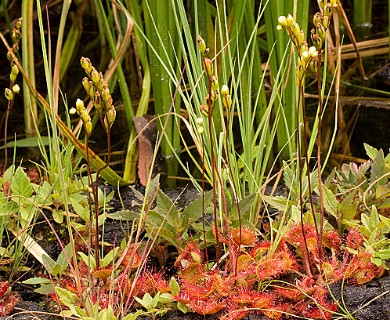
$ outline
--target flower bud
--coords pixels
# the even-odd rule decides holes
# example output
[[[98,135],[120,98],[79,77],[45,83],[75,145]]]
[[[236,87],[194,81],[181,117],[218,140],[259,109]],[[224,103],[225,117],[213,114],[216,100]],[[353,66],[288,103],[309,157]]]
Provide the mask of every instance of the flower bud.
[[[204,122],[203,118],[197,118],[196,120],[196,124],[200,126],[201,124],[202,126]]]
[[[104,90],[103,89],[104,84],[103,80],[103,76],[102,72],[99,72],[99,79],[96,85],[97,89],[100,91]]]
[[[232,100],[230,95],[229,94],[227,95],[223,98],[223,105],[228,109],[230,108],[232,104]]]
[[[92,123],[90,119],[84,123],[85,130],[87,135],[89,136],[91,134],[92,128]]]
[[[324,41],[326,37],[326,30],[325,28],[322,24],[318,26],[316,30],[317,35],[321,38],[322,41]]]
[[[229,94],[229,87],[227,85],[223,85],[221,89],[221,92],[222,96],[225,96]]]
[[[108,110],[107,115],[107,119],[110,127],[112,126],[115,120],[116,116],[116,110],[114,106],[110,106],[112,107]]]
[[[287,19],[286,17],[286,22],[287,26],[291,28],[292,27],[294,23],[294,18],[290,15],[292,14],[288,14]]]
[[[87,110],[86,109],[82,109],[79,113],[81,120],[82,118],[83,123],[85,123],[91,120],[91,119]]]
[[[308,52],[311,58],[312,57],[316,57],[318,56],[318,52],[316,48],[313,46],[311,46],[308,51]]]
[[[69,114],[72,115],[76,114],[77,110],[76,112],[76,108],[72,107],[73,108],[69,109]]]
[[[93,102],[94,106],[99,114],[100,116],[102,113],[102,103],[99,91],[96,91],[94,97]]]
[[[86,77],[85,76],[82,80],[82,84],[87,94],[89,93],[90,87],[91,85],[88,78]]]
[[[217,77],[213,76],[211,78],[211,86],[212,90],[217,91],[218,91],[219,87],[219,85]]]
[[[296,38],[300,38],[299,37],[301,31],[298,23],[294,22],[293,26],[291,28],[292,33],[293,33]]]
[[[317,12],[313,17],[313,23],[316,28],[317,26],[322,24],[322,16],[320,12]]]
[[[323,27],[326,29],[328,28],[330,19],[329,16],[325,15],[324,16],[322,22]]]
[[[287,27],[287,18],[284,16],[279,16],[278,20],[279,24],[280,25],[286,27]]]
[[[324,16],[325,14],[324,18],[327,17],[329,18],[332,14],[333,11],[331,3],[327,3],[324,8]],[[327,28],[328,24],[327,22],[326,26],[325,26],[323,22],[324,27],[326,27]]]
[[[23,17],[21,17],[16,21],[15,28],[17,29],[21,29],[22,25]]]
[[[22,36],[22,35],[19,29],[13,28],[11,33],[11,37],[14,43],[19,43]]]
[[[301,29],[297,37],[297,45],[300,46],[305,42],[305,36],[303,31]]]
[[[276,27],[277,30],[280,31],[282,30],[282,27],[279,23]]]
[[[12,90],[8,88],[5,88],[5,95],[6,99],[10,101],[14,100],[14,94]]]
[[[108,100],[108,99],[110,96],[110,91],[107,84],[104,84],[102,89],[101,91],[101,95],[102,99],[106,104]]]
[[[79,114],[81,114],[82,110],[85,109],[84,104],[84,102],[80,99],[78,98],[76,101],[76,109]]]
[[[212,61],[208,58],[204,58],[204,64],[206,73],[209,79],[210,78],[213,76],[213,65]]]
[[[93,66],[92,68],[92,64],[89,58],[83,57],[80,60],[80,62],[82,67],[88,75],[91,73]]]
[[[17,84],[16,84],[12,87],[12,91],[15,93],[19,93],[20,91],[20,86]]]
[[[201,104],[199,108],[201,113],[206,117],[208,117],[209,113],[209,106],[206,104]]]
[[[197,40],[199,51],[203,54],[205,54],[207,47],[206,49],[206,44],[203,38],[199,35],[198,34]]]
[[[204,127],[203,126],[199,126],[197,129],[197,131],[199,134],[203,134],[204,132]]]
[[[90,78],[95,86],[97,86],[98,83],[100,79],[100,77],[98,72],[93,66],[91,72],[89,76],[90,76]]]

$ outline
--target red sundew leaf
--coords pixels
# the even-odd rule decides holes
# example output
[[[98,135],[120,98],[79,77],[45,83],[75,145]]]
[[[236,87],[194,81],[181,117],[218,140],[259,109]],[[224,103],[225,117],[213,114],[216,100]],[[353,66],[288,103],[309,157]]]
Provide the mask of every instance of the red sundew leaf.
[[[231,236],[234,242],[238,245],[246,245],[250,246],[255,244],[257,239],[254,230],[243,228],[237,228],[231,230]]]
[[[15,306],[19,301],[20,299],[18,294],[13,292],[8,294],[0,300],[0,315],[1,317],[8,316],[13,310]]]
[[[279,297],[281,297],[284,299],[291,300],[295,302],[302,300],[305,296],[304,293],[296,288],[290,287],[276,287],[274,290],[274,294]]]
[[[2,298],[7,291],[9,287],[9,282],[7,281],[0,281],[0,298]]]
[[[91,275],[96,278],[100,279],[104,281],[112,274],[112,268],[110,267],[107,267],[103,268],[97,269],[91,272]]]
[[[352,249],[357,249],[363,245],[364,239],[362,235],[357,228],[351,228],[348,230],[348,234],[345,242],[347,246],[348,247]]]
[[[198,299],[199,300],[195,300],[188,301],[187,306],[195,312],[204,316],[207,315],[214,314],[220,311],[226,307],[226,302],[213,299],[208,299],[204,300]]]

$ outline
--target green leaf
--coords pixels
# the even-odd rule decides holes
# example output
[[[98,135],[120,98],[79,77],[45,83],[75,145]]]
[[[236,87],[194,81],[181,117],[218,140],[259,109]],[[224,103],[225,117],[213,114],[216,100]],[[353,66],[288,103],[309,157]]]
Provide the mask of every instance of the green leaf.
[[[33,192],[33,188],[32,188],[30,180],[27,176],[27,175],[22,168],[23,167],[18,167],[15,171],[15,173],[12,179],[12,194],[22,196],[20,197],[30,198]]]
[[[90,210],[82,205],[72,197],[70,197],[70,201],[75,212],[83,221],[88,222],[90,221]]]
[[[79,304],[80,302],[76,294],[73,293],[67,290],[60,287],[55,287],[55,291],[59,298],[61,302],[65,304],[68,307],[74,307],[74,306]]]
[[[107,253],[101,261],[100,267],[106,267],[108,265],[113,262],[119,250],[119,247],[117,247]]]
[[[166,216],[166,220],[170,225],[175,226],[179,226],[180,224],[178,212],[172,200],[164,193],[160,190],[159,189],[156,197],[157,209],[163,216]]]
[[[231,214],[232,219],[238,219],[238,207],[239,205],[241,216],[241,218],[245,218],[244,217],[250,210],[252,206],[254,201],[256,198],[256,194],[250,194],[241,200],[238,205],[236,204],[233,205],[231,209],[230,216]],[[250,221],[247,219],[242,219],[244,223],[244,221]]]
[[[213,191],[211,190],[203,194],[202,196],[202,193],[198,198],[193,201],[187,206],[186,206],[181,214],[182,218],[182,222],[183,224],[181,227],[187,226],[185,228],[186,230],[191,223],[196,221],[202,217],[202,202],[204,198],[204,207],[205,211],[206,209],[210,204],[213,197]]]
[[[390,260],[390,248],[388,249],[384,249],[380,250],[375,253],[375,257],[377,257],[383,260]]]
[[[69,263],[73,263],[72,262],[71,260],[73,255],[72,248],[71,244],[70,243],[66,245],[59,255],[56,261],[56,262],[59,267],[58,271],[56,274],[52,274],[54,275],[61,274],[67,267]],[[69,262],[68,260],[69,258]]]
[[[109,218],[115,220],[128,221],[132,221],[140,217],[139,213],[128,210],[121,210],[113,213],[107,213],[107,218]]]
[[[138,317],[143,314],[143,311],[142,310],[138,310],[134,313],[131,313],[122,318],[122,320],[136,320],[137,318]]]
[[[90,267],[92,270],[96,269],[96,262],[94,257],[92,256],[88,256],[84,253],[82,252],[78,252],[78,253],[80,257],[86,265]]]
[[[42,255],[42,258],[43,264],[46,270],[48,270],[50,273],[52,269],[53,269],[56,264],[56,262],[50,257],[46,254]]]
[[[172,276],[170,280],[169,285],[172,295],[174,295],[174,296],[179,294],[180,292],[180,286],[176,279]]]
[[[177,304],[177,308],[183,313],[185,314],[186,313],[190,311],[190,310],[187,306],[187,305],[181,302],[178,302]]]
[[[43,146],[47,146],[51,143],[49,137],[45,136],[41,136],[38,138],[39,137],[34,137],[26,138],[14,141],[12,141],[8,142],[6,146],[7,148],[20,147],[36,147],[41,145]],[[0,150],[5,148],[4,144],[3,146],[0,147]]]
[[[171,303],[175,301],[172,294],[170,293],[165,292],[165,293],[160,294],[159,297],[158,301],[159,303],[166,304]]]
[[[339,203],[337,200],[337,199],[330,189],[329,189],[324,185],[323,184],[324,206],[325,210],[330,214],[337,219],[339,219],[340,218],[338,214],[338,207]]]
[[[38,277],[34,277],[26,280],[22,281],[23,284],[35,285],[46,284],[51,283],[50,279],[46,278]]]
[[[367,156],[372,160],[373,160],[377,157],[379,150],[365,143],[364,142],[364,146]]]

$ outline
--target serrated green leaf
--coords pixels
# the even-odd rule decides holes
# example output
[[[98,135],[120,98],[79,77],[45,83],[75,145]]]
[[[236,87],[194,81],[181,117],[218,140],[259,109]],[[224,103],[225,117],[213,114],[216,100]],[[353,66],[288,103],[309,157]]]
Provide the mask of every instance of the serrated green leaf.
[[[189,225],[193,222],[197,221],[198,219],[202,218],[202,202],[204,198],[204,209],[206,210],[207,208],[210,204],[213,198],[213,191],[211,190],[207,192],[206,192],[202,195],[201,195],[187,206],[186,206],[181,214],[182,218],[181,219],[184,226],[180,226],[182,227],[186,226],[185,228],[187,229]]]
[[[379,150],[365,143],[363,144],[367,155],[371,160],[373,160],[377,157]]]
[[[255,199],[256,199],[256,194],[250,194],[241,200],[238,205],[236,204],[233,205],[231,209],[230,216],[231,214],[232,219],[238,219],[238,207],[239,205],[241,216],[243,218],[245,214],[249,212]],[[247,219],[242,219],[245,220]]]
[[[74,211],[83,221],[88,222],[90,221],[90,210],[79,203],[75,198],[71,197],[70,196],[70,201]]]
[[[172,200],[164,193],[160,190],[159,189],[156,197],[157,209],[160,213],[161,215],[165,216],[167,222],[172,226],[180,225],[178,210],[176,209],[174,204]]]
[[[338,208],[339,203],[337,200],[337,199],[330,189],[323,185],[324,205],[325,210],[330,214],[337,219],[339,219]]]
[[[25,198],[30,198],[33,192],[33,188],[32,188],[30,180],[27,176],[27,175],[22,168],[23,167],[18,167],[15,171],[14,175],[12,179],[11,187],[13,196],[14,196],[18,195]]]

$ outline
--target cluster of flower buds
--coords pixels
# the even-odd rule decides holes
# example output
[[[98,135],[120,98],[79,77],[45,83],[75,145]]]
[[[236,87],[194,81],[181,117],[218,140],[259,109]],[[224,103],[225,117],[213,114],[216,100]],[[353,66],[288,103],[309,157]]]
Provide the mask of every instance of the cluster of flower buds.
[[[214,68],[213,61],[206,56],[210,50],[206,46],[204,39],[200,35],[199,34],[197,38],[198,47],[203,57],[203,63],[204,69],[208,79],[210,88],[209,93],[205,98],[207,104],[201,104],[200,109],[201,113],[207,117],[209,116],[211,106],[211,110],[219,96],[219,83],[217,78],[214,73]]]
[[[311,31],[311,38],[313,43],[317,50],[321,50],[323,46],[325,40],[326,34],[326,30],[328,29],[330,21],[333,11],[333,9],[337,7],[337,0],[332,0],[329,2],[324,0],[320,0],[319,3],[320,9],[321,11],[316,13],[313,18],[313,23],[315,27]]]
[[[5,95],[6,99],[10,101],[14,100],[16,94],[20,92],[20,87],[17,83],[16,85],[15,82],[19,73],[19,69],[18,67],[14,62],[11,54],[8,52],[7,54],[7,58],[10,62],[11,67],[10,78],[10,87],[5,89]],[[11,33],[11,37],[13,42],[12,50],[16,53],[19,49],[19,45],[22,35],[20,30],[22,25],[22,18],[19,18],[16,22],[14,27],[13,28]]]
[[[70,114],[74,114],[77,112],[83,122],[86,134],[89,136],[92,130],[92,123],[91,118],[88,111],[85,107],[84,103],[81,99],[77,99],[76,104],[76,108],[71,108],[69,112]]]
[[[197,126],[197,130],[199,134],[203,134],[204,130],[203,121],[204,123],[203,118],[197,118],[196,121]]]
[[[317,48],[313,46],[309,48],[305,38],[304,32],[300,28],[298,24],[290,14],[286,17],[281,15],[278,19],[279,24],[276,29],[280,30],[284,27],[289,35],[297,50],[298,56],[298,64],[296,68],[296,81],[298,85],[303,84],[305,76],[305,73],[308,68],[315,72],[317,69],[317,63],[316,58],[318,54]]]
[[[98,72],[93,66],[89,58],[82,57],[80,61],[82,68],[84,69],[88,76],[83,78],[82,83],[85,90],[92,102],[106,130],[108,130],[113,124],[115,120],[116,116],[116,110],[113,104],[113,100],[111,96],[110,91],[107,84],[103,80],[103,76],[102,72]]]

